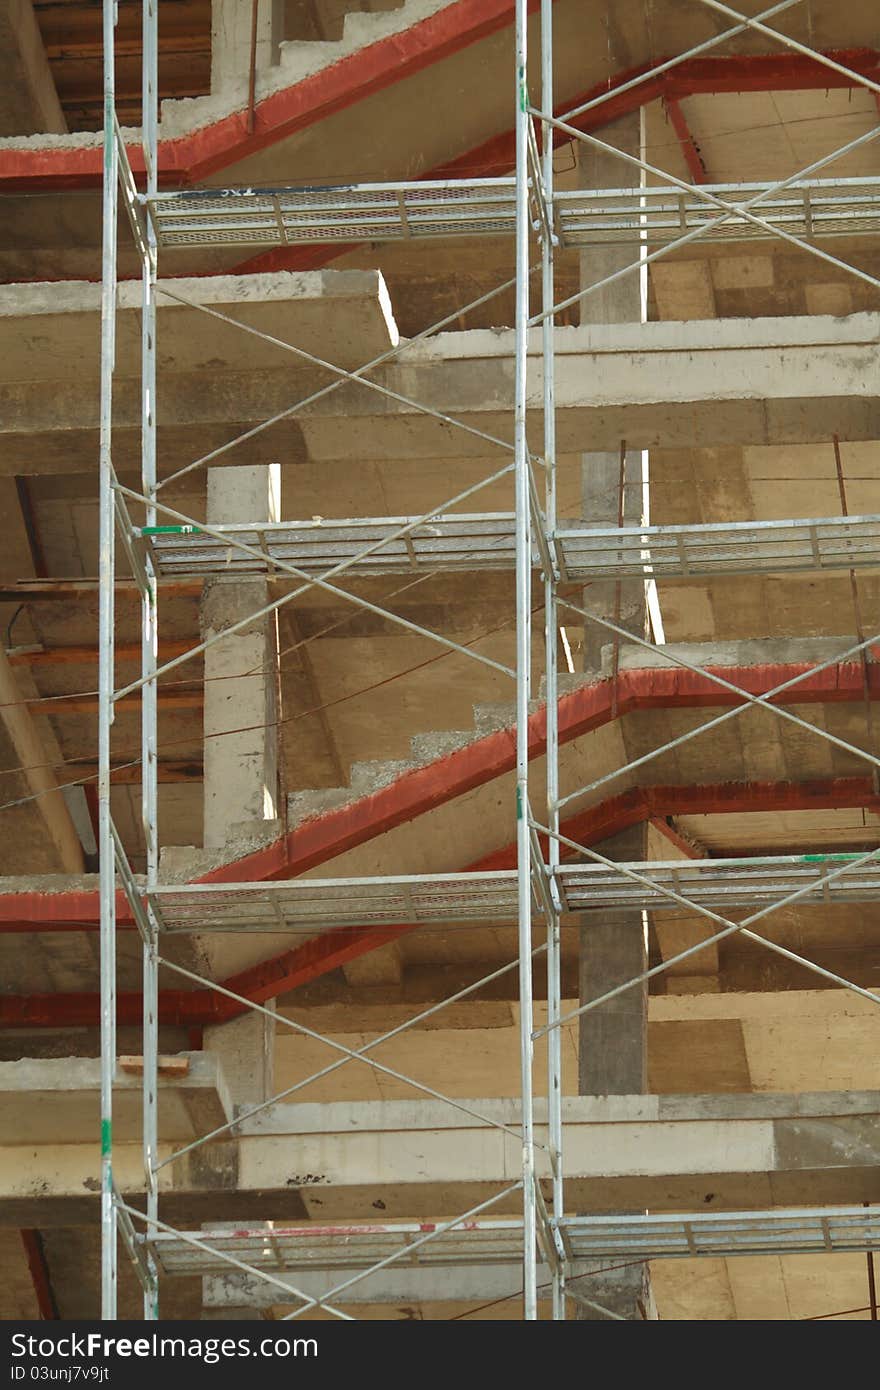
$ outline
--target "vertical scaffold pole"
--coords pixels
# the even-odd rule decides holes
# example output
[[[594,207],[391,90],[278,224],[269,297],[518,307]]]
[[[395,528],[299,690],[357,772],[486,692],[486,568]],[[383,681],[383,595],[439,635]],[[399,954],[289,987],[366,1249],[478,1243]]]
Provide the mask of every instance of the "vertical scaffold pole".
[[[147,553],[144,563],[147,587],[142,599],[142,815],[146,852],[147,889],[153,889],[158,881],[158,782],[156,669],[158,658],[157,585],[151,556]],[[152,908],[147,909],[150,936],[143,946],[143,1152],[147,1201],[147,1237],[155,1233],[154,1222],[158,1215],[158,1196],[156,1175],[158,1136],[157,1092],[158,1086],[158,951],[157,928]],[[156,439],[156,294],[157,247],[151,219],[147,219],[147,251],[142,268],[142,493],[150,499],[155,498],[157,478]],[[158,60],[158,0],[143,0],[142,141],[149,195],[157,192]],[[144,1289],[144,1318],[158,1319],[158,1273],[151,1255],[147,1262],[151,1284]],[[148,505],[145,518],[147,526],[156,525],[156,508]]]
[[[547,1067],[548,1089],[548,1132],[553,1188],[553,1217],[558,1220],[563,1216],[562,1098],[561,1029],[553,1026],[561,1015],[561,947],[559,914],[554,910],[547,923],[547,1021],[549,1025]],[[545,628],[546,753],[547,823],[552,832],[559,831],[558,724],[558,687],[557,676],[558,622],[556,598],[557,575],[553,572],[544,574]],[[542,319],[544,450],[546,473],[545,518],[548,535],[555,534],[557,519],[555,392],[555,325],[552,315]],[[553,27],[552,0],[541,0],[542,111],[553,114]],[[553,130],[544,124],[542,142],[542,174],[549,224],[552,229],[553,165]],[[551,235],[542,237],[542,307],[545,312],[554,304],[554,247]],[[554,1265],[552,1287],[552,1319],[565,1319],[564,1268],[561,1263]],[[559,841],[551,835],[548,847],[548,862],[551,875],[559,863]]]
[[[522,1121],[522,1163],[524,1219],[524,1319],[533,1320],[537,1318],[536,1211],[532,1078],[533,1062],[533,1008],[531,918],[531,853],[528,802],[528,728],[531,646],[530,592],[532,547],[529,486],[529,461],[526,430],[527,366],[529,299],[529,215],[527,149],[528,125],[527,46],[527,0],[516,0],[516,281],[514,429],[516,521],[517,763],[516,811],[517,824],[518,914]]]
[[[101,1317],[107,1321],[116,1318],[117,1268],[117,1227],[113,1187],[112,1149],[113,1087],[116,1062],[115,856],[110,808],[110,733],[113,716],[115,540],[111,442],[113,377],[115,348],[117,203],[117,154],[115,124],[114,34],[116,14],[115,0],[103,0],[103,83],[104,105],[100,427],[99,446],[99,674],[98,769],[100,901],[101,1085]]]

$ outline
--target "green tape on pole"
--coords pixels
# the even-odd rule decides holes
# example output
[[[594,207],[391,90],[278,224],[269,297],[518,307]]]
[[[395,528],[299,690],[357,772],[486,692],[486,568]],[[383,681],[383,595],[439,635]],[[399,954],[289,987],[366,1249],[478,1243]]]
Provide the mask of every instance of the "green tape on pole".
[[[109,1155],[112,1149],[112,1122],[109,1118],[101,1121],[101,1153],[102,1157]]]
[[[201,534],[200,528],[193,525],[160,525],[156,526],[150,526],[141,528],[140,533],[142,537],[162,535],[180,535]]]
[[[523,813],[523,807],[521,787],[517,784],[516,791],[516,818],[518,821],[522,819]]]

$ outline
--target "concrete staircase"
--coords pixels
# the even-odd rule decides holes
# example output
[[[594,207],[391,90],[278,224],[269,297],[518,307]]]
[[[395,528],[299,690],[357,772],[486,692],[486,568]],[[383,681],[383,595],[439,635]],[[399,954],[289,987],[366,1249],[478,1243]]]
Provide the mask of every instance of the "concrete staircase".
[[[471,729],[430,731],[413,735],[410,740],[411,757],[403,759],[362,761],[351,764],[348,785],[322,789],[301,789],[288,796],[288,829],[292,830],[306,821],[374,794],[409,773],[426,768],[491,734],[506,730],[515,737],[516,706],[514,702],[477,703],[473,707],[473,724]],[[580,674],[558,677],[559,693],[563,694],[595,680],[595,675]],[[532,714],[545,704],[543,681],[539,697],[528,706]]]
[[[327,67],[380,40],[402,31],[445,8],[450,0],[367,0],[368,9],[352,9],[357,0],[336,0],[336,4],[324,6],[328,13],[335,11],[329,30],[338,32],[338,37],[322,40],[294,40],[280,43],[279,63],[271,77],[271,87],[293,85],[322,68]]]
[[[295,39],[279,43],[277,62],[271,60],[268,46],[259,46],[255,96],[258,103],[335,67],[357,53],[431,19],[449,6],[451,0],[366,0],[369,10],[350,8],[357,0],[339,0],[323,6],[329,17],[326,31],[338,37]],[[208,96],[164,101],[161,108],[160,139],[177,138],[222,118],[246,102],[248,94],[248,66],[249,26],[242,26],[238,13],[231,11],[224,29],[215,25],[215,44],[223,43],[224,51],[215,51],[212,72],[212,92]]]
[[[287,18],[287,44],[303,41],[337,43],[345,37],[345,29],[350,19],[359,17],[369,19],[372,15],[400,9],[406,0],[316,0],[315,4],[307,6],[298,6],[296,14]]]

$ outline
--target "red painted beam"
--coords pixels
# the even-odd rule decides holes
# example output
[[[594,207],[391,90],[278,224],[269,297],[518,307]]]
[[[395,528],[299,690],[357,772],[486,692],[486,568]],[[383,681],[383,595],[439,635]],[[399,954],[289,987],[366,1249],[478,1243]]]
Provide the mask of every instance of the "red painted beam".
[[[588,134],[658,98],[678,100],[691,96],[786,90],[825,90],[833,87],[848,88],[855,85],[854,81],[796,53],[688,59],[660,77],[651,79],[566,122]],[[515,164],[515,134],[511,129],[431,172],[430,177],[492,176],[508,172]],[[601,83],[558,105],[553,113],[559,117],[630,81],[659,64],[645,65],[619,73],[611,83]],[[867,49],[830,50],[825,54],[858,74],[876,80],[880,74],[880,51]],[[570,138],[563,132],[554,133],[554,144],[565,145]]]
[[[699,149],[694,140],[678,98],[666,96],[664,100],[664,106],[674,130],[692,182],[697,185],[708,182],[706,167]]]
[[[802,782],[733,782],[699,785],[663,785],[631,788],[581,812],[577,812],[561,824],[561,833],[573,841],[588,846],[595,845],[637,824],[679,815],[745,814],[773,811],[803,811],[844,808],[870,809],[880,815],[880,800],[870,776],[813,780]],[[515,845],[510,844],[469,867],[473,870],[498,870],[516,866]]]
[[[696,813],[696,805],[731,811],[833,808],[841,805],[871,807],[880,813],[880,801],[870,777],[802,783],[717,784],[705,787],[673,787],[635,788],[562,822],[560,832],[568,838],[589,847],[636,823],[654,820],[675,845],[693,855],[690,847],[659,819],[668,814]],[[288,992],[351,960],[417,929],[416,925],[360,930],[354,928],[314,939],[270,961],[258,965],[226,982],[226,987],[257,1002]],[[516,867],[516,846],[514,842],[465,867],[465,872],[492,871]],[[563,846],[562,859],[572,854]],[[540,837],[546,854],[546,837]]]
[[[380,41],[267,98],[257,106],[253,131],[248,131],[247,111],[236,113],[179,139],[160,142],[158,154],[161,187],[189,187],[207,176],[416,73],[512,23],[513,0],[457,0],[438,13],[403,32]],[[689,59],[663,75],[603,103],[576,123],[593,130],[660,96],[679,99],[689,95],[772,90],[819,90],[856,85],[849,79],[800,54],[790,53]],[[0,149],[0,186],[3,192],[99,187],[101,176],[101,146]],[[424,177],[485,176],[513,167],[513,134],[509,131],[431,171]],[[880,56],[875,49],[830,50],[827,55],[859,74],[876,78],[880,70]],[[557,109],[559,115],[652,69],[653,63],[617,75],[613,80],[568,100]],[[134,173],[143,175],[143,156],[138,144],[127,149]],[[529,10],[536,9],[536,0],[529,0]]]
[[[93,890],[78,890],[55,893],[30,890],[19,894],[7,895],[5,905],[0,894],[0,932],[97,931],[100,919],[98,893]],[[116,895],[117,923],[124,927],[134,927],[133,919],[124,893],[120,889]]]
[[[405,775],[370,796],[302,823],[273,845],[203,876],[203,883],[290,878],[315,867],[403,823],[512,770],[515,764],[515,737],[513,729],[503,729]],[[726,708],[740,703],[742,699],[703,676],[678,668],[636,669],[619,673],[615,690],[611,679],[587,685],[559,698],[559,740],[562,745],[631,712],[675,708]],[[795,664],[721,669],[716,673],[755,696],[799,675],[805,678],[786,696],[789,703],[800,704],[855,702],[864,699],[863,668],[856,662],[807,676],[809,664]],[[529,757],[540,756],[546,749],[546,711],[543,707],[529,719]],[[870,666],[871,699],[880,699],[880,668]]]
[[[58,1320],[59,1313],[54,1294],[42,1239],[38,1230],[28,1228],[19,1230],[37,1300],[41,1320]]]
[[[587,133],[599,131],[610,122],[662,97],[669,105],[674,127],[678,116],[691,145],[688,167],[695,182],[706,182],[706,173],[677,103],[687,96],[775,90],[820,90],[857,85],[851,80],[798,53],[689,59],[668,72],[615,96],[568,123]],[[508,173],[515,163],[515,134],[511,129],[419,176],[424,179],[490,177]],[[258,254],[236,266],[236,273],[316,269],[357,248],[353,245],[324,244],[275,249]],[[619,73],[610,83],[602,83],[558,105],[554,114],[558,117],[623,85],[660,64],[656,62]],[[880,53],[872,49],[831,50],[827,55],[855,72],[876,79],[880,73]],[[564,133],[554,132],[554,145],[564,145],[569,139]]]
[[[657,817],[650,817],[648,823],[679,852],[691,859],[699,859],[709,857],[705,851],[701,854],[671,826],[664,819]]]
[[[606,101],[571,123],[586,132],[592,131],[660,97],[674,106],[687,96],[754,91],[811,90],[857,86],[856,82],[800,54],[732,56],[686,60],[674,69]],[[330,113],[322,104],[322,73],[268,99],[258,107],[254,132],[248,132],[246,114],[236,115],[191,136],[159,144],[160,183],[163,188],[192,186],[201,178],[289,134],[284,114],[295,107],[299,114],[293,129],[304,127]],[[0,150],[0,192],[96,187],[100,181],[100,152],[95,150]],[[507,131],[447,162],[424,172],[419,178],[487,177],[508,172],[514,164],[514,133]],[[235,273],[317,269],[356,248],[356,244],[318,243],[313,245],[271,249],[235,266]],[[380,43],[334,66],[334,91],[344,78],[345,94],[338,90],[336,111],[366,95],[369,87],[358,83],[356,66],[365,54],[372,72],[388,56],[374,53]],[[471,25],[462,27],[456,48],[464,47],[512,21],[510,0],[495,0],[480,18],[481,0],[476,0],[476,14],[470,6]],[[855,72],[876,79],[880,74],[880,52],[867,49],[828,50],[828,55]],[[619,87],[656,65],[650,64],[629,70],[557,106],[556,114],[563,118],[567,111]],[[403,63],[384,70],[384,81],[374,74],[373,92],[415,70]],[[139,145],[127,150],[136,175],[144,172]],[[397,37],[418,49],[421,25]],[[432,55],[412,56],[424,66],[455,51],[453,47]],[[556,132],[553,143],[564,144],[568,137]],[[463,9],[463,2],[441,13]],[[212,148],[200,155],[201,144]]]
[[[408,29],[375,42],[262,100],[255,108],[252,130],[247,111],[242,110],[177,139],[159,141],[158,170],[163,188],[188,186],[362,100],[416,74],[514,22],[514,0],[455,0]],[[0,183],[5,191],[31,191],[35,189],[99,187],[103,154],[99,144],[85,148],[21,149],[0,150]],[[136,175],[144,172],[143,154],[139,145],[128,146],[129,160]],[[529,11],[538,9],[538,0],[528,0]]]
[[[870,776],[795,782],[724,783],[699,786],[659,786],[630,789],[564,821],[561,833],[578,842],[591,846],[637,823],[670,815],[740,813],[864,806],[880,815],[880,801]],[[318,937],[221,982],[224,987],[257,1003],[293,990],[368,952],[419,928],[408,925],[359,930],[352,928]],[[0,997],[0,1028],[98,1026],[100,997],[93,993],[66,993]],[[225,1021],[245,1012],[245,1008],[207,988],[194,990],[162,990],[159,997],[159,1018],[162,1025],[194,1028]],[[471,871],[513,868],[516,861],[515,844],[509,844],[467,867]],[[139,1026],[142,1016],[142,995],[124,992],[118,996],[118,1023]]]
[[[100,997],[95,992],[72,992],[0,996],[0,1028],[20,1028],[98,1027],[100,1019]],[[219,1005],[230,1002],[206,988],[189,991],[179,990],[163,990],[160,994],[160,1022],[165,1025],[195,1028],[224,1020],[228,1016],[220,1011]],[[143,999],[140,993],[122,992],[117,995],[117,1021],[120,1026],[140,1027],[143,1017]]]
[[[514,769],[515,737],[513,729],[502,729],[395,780],[375,793],[302,823],[271,845],[205,874],[196,882],[213,883],[278,880],[295,877]],[[559,698],[559,744],[564,744],[629,713],[654,709],[708,709],[732,707],[742,699],[703,676],[677,667],[622,671],[615,685],[610,679],[586,685]],[[862,664],[849,662],[811,675],[808,663],[719,669],[718,674],[756,696],[801,674],[804,678],[787,696],[788,702],[800,705],[862,702],[865,692]],[[0,932],[95,930],[99,919],[97,892],[0,894]],[[541,707],[529,720],[529,757],[540,756],[546,749],[546,709]],[[880,699],[880,667],[868,666],[870,699]],[[122,893],[116,895],[119,926],[134,926]]]

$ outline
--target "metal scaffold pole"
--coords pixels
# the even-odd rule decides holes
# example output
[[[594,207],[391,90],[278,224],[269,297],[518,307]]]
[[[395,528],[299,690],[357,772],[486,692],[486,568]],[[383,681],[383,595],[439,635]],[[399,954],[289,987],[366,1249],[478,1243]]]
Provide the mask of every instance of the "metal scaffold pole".
[[[552,832],[548,845],[548,865],[551,878],[559,863],[559,832],[558,699],[557,661],[558,631],[556,554],[551,544],[552,567],[544,572],[546,736],[546,784],[548,825]],[[542,341],[545,491],[544,521],[548,537],[555,535],[557,515],[555,393],[555,321],[551,313],[542,320]],[[547,1077],[549,1150],[552,1173],[552,1215],[556,1222],[565,1214],[563,1199],[561,1033],[555,1026],[548,1035]],[[561,1013],[561,941],[558,905],[554,896],[547,921],[547,1025],[556,1023]],[[553,29],[552,0],[541,1],[542,109],[553,111]],[[551,221],[542,238],[542,309],[550,309],[554,301],[554,231]],[[542,179],[545,206],[552,208],[554,180],[552,131],[546,124],[542,129]],[[554,1321],[565,1319],[564,1263],[557,1259],[552,1267],[552,1312]]]
[[[115,852],[110,806],[110,734],[113,717],[115,542],[112,452],[111,448],[113,375],[115,348],[118,159],[115,120],[114,32],[116,15],[115,0],[103,0],[103,36],[104,106],[100,428],[99,449],[99,656],[98,779],[100,895],[101,1129],[101,1308],[103,1320],[116,1318],[117,1270],[117,1218],[114,1200],[112,1154],[113,1088],[116,1060]]]
[[[533,1001],[531,919],[531,850],[528,802],[528,730],[531,648],[531,570],[532,548],[529,477],[529,458],[526,428],[528,319],[529,315],[529,236],[528,133],[530,120],[527,78],[527,0],[516,0],[516,302],[514,436],[516,517],[516,682],[517,750],[516,776],[518,932],[519,964],[524,1232],[524,1317],[529,1321],[537,1318],[536,1206],[533,1116]]]
[[[158,827],[158,758],[157,735],[158,592],[153,562],[149,553],[144,556],[145,588],[142,600],[142,812],[146,854],[147,889],[154,889],[158,882],[159,854]],[[148,936],[143,944],[143,1149],[149,1238],[155,1234],[158,1205],[156,1166],[158,1162],[158,930],[153,909],[147,905]],[[154,229],[148,223],[142,269],[142,492],[149,501],[145,508],[146,526],[156,525],[155,499],[157,480],[156,435],[156,288],[157,247]],[[157,192],[158,42],[158,0],[145,0],[143,14],[142,142],[147,176],[147,196]],[[147,1319],[158,1318],[158,1273],[151,1255],[147,1262],[149,1281],[144,1290],[144,1314]]]
[[[518,1293],[522,1257],[523,1317],[537,1320],[539,1267],[555,1320],[565,1320],[567,1299],[609,1318],[624,1319],[580,1291],[583,1260],[643,1261],[659,1256],[873,1248],[876,1224],[861,1211],[566,1217],[563,1160],[562,1027],[729,939],[751,942],[877,1005],[878,995],[752,929],[780,908],[873,900],[880,889],[876,852],[621,862],[608,858],[565,808],[754,709],[877,768],[880,758],[785,707],[803,682],[866,652],[878,637],[866,637],[761,692],[662,643],[605,616],[601,601],[573,602],[570,585],[877,567],[877,517],[701,522],[665,527],[590,525],[569,518],[565,469],[557,471],[556,321],[562,311],[695,240],[779,239],[877,288],[879,280],[804,239],[820,228],[863,234],[880,224],[880,179],[809,181],[811,175],[880,135],[878,126],[782,181],[743,185],[690,184],[631,154],[615,149],[578,117],[652,79],[741,31],[774,34],[760,22],[798,2],[785,0],[751,20],[717,0],[695,2],[737,22],[735,27],[559,116],[554,113],[553,0],[515,0],[515,177],[357,185],[326,189],[158,189],[158,2],[143,2],[142,136],[146,191],[138,192],[115,115],[114,40],[117,0],[104,0],[104,129],[100,448],[99,758],[102,1316],[117,1317],[117,1244],[137,1266],[145,1319],[159,1318],[159,1278],[221,1271],[266,1300],[296,1305],[285,1321],[315,1313],[351,1320],[363,1279],[411,1271],[496,1269]],[[312,878],[291,859],[288,879],[218,879],[163,884],[159,861],[158,679],[310,592],[344,603],[516,685],[516,868],[505,842],[501,868]],[[174,1186],[181,1161],[217,1139],[249,1136],[245,1124],[345,1066],[405,1086],[521,1150],[521,1169],[476,1206],[440,1224],[321,1227],[177,1230],[159,1214],[159,1185]],[[352,370],[320,356],[306,324],[302,342],[287,341],[158,275],[158,256],[175,247],[337,243],[482,234],[515,238],[515,277]],[[341,389],[500,451],[504,465],[418,516],[196,521],[160,491]],[[518,940],[504,964],[354,1049],[271,1006],[235,976],[223,981],[189,969],[159,945],[223,932],[315,942],[338,930],[463,928],[513,931]],[[265,1095],[159,1153],[159,969],[213,994],[218,1019],[249,1013],[283,1035],[329,1048],[331,1061],[270,1096]],[[186,322],[194,314],[333,379],[193,459],[157,458],[157,299],[160,292]],[[569,748],[560,771],[559,650],[567,611],[692,677],[726,708],[635,757],[625,751],[598,773],[577,743],[584,734],[563,697],[562,738]],[[520,1115],[462,1099],[369,1054],[509,973],[519,978]],[[436,402],[401,393],[393,373],[369,379],[433,334],[513,288],[515,295],[513,439],[488,432],[476,410],[443,408],[443,374],[431,386]],[[561,928],[582,913],[665,911],[702,918],[708,935],[563,1013]],[[396,612],[392,591],[378,603],[344,586],[361,576],[507,573],[515,568],[515,661],[504,661]],[[113,1092],[116,1069],[116,885],[143,940],[143,1209],[122,1199],[113,1178]],[[117,286],[117,212],[121,186],[141,266],[141,491],[115,477],[111,444]],[[257,609],[158,663],[158,584],[219,574],[265,575],[287,587]],[[141,698],[142,819],[146,883],[137,882],[111,817],[111,731],[115,703]],[[546,705],[546,824],[529,805],[529,757],[533,592],[541,568]],[[114,683],[115,526],[142,597],[141,673],[119,690]],[[553,141],[558,135],[621,159],[626,188],[555,189]],[[641,235],[640,259],[555,302],[562,253],[630,241],[633,225]],[[531,458],[528,435],[529,330],[542,373],[543,458]],[[535,1140],[534,1045],[546,1038],[547,1126]],[[514,474],[514,510],[470,513],[470,499]],[[528,10],[540,26],[540,109],[529,100]],[[569,450],[578,418],[561,361],[559,377],[560,439]],[[536,1025],[532,962],[546,954],[547,1015]],[[530,244],[540,243],[541,309],[530,318]],[[317,1260],[341,1253],[339,1282],[313,1283]],[[494,1219],[493,1204],[510,1204],[522,1188],[523,1217]],[[582,1142],[572,1128],[569,1162]],[[544,467],[543,498],[534,480]]]

